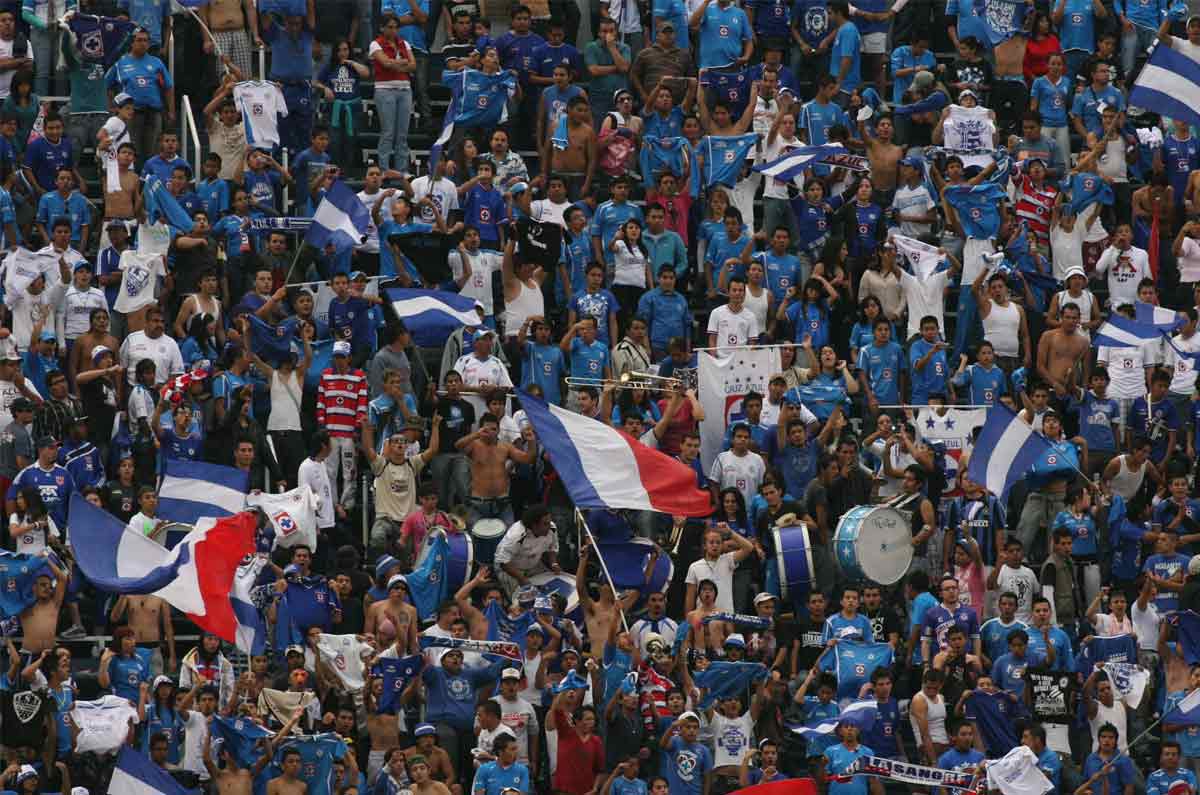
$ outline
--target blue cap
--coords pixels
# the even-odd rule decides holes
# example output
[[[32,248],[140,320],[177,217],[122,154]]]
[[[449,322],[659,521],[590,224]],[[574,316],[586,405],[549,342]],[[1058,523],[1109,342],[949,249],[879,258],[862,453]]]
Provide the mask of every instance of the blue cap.
[[[430,735],[436,736],[437,732],[436,728],[432,725],[427,723],[422,723],[416,727],[413,733],[415,737],[420,737]]]
[[[56,336],[54,332],[49,330],[43,330],[38,337],[42,341],[48,341],[53,342],[57,340]]]
[[[392,556],[384,554],[378,559],[375,566],[375,574],[377,582],[384,581],[387,571],[392,567],[400,564],[399,560]]]

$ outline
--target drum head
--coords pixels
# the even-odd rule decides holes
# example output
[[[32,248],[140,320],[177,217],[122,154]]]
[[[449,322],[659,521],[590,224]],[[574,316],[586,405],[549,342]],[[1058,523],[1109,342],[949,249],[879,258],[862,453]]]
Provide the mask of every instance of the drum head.
[[[901,580],[909,569],[912,559],[912,536],[909,524],[898,510],[884,505],[872,510],[863,521],[855,546],[860,567],[869,579],[882,585],[892,585]]]
[[[483,539],[492,539],[502,537],[508,528],[503,520],[495,518],[484,518],[475,522],[470,531],[473,536]]]
[[[193,525],[180,522],[172,522],[163,525],[156,529],[149,537],[154,541],[162,545],[168,549],[172,549],[190,532],[195,529]]]

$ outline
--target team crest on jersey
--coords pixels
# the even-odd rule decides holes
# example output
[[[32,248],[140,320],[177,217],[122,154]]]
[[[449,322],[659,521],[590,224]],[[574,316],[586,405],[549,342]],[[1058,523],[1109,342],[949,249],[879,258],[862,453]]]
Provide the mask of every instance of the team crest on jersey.
[[[273,522],[277,525],[284,536],[290,535],[298,529],[296,523],[287,511],[281,511],[271,516]]]
[[[55,478],[57,485],[62,486],[65,484],[65,476],[59,475]]]
[[[13,695],[12,700],[14,712],[21,723],[28,723],[36,717],[42,705],[42,700],[33,691],[22,691]]]
[[[103,43],[102,31],[97,30],[90,31],[79,38],[78,42],[81,53],[85,56],[94,59],[102,58],[104,50]]]
[[[252,115],[259,116],[264,115],[265,111],[264,105],[261,103],[251,103],[251,111]]]
[[[338,653],[334,659],[334,663],[335,667],[342,671],[346,670],[346,659],[343,653]]]
[[[17,581],[13,578],[9,578],[7,582],[6,590],[11,593],[15,593],[17,590]]]
[[[326,595],[323,591],[319,591],[314,594],[315,600],[319,603],[325,603],[326,599]]]
[[[456,678],[448,681],[448,686],[452,697],[458,700],[462,700],[470,696],[473,692],[470,684],[466,679]]]

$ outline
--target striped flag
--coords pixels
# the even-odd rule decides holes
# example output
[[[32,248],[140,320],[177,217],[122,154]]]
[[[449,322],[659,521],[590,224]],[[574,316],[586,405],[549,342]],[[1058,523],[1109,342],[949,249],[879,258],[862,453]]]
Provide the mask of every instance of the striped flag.
[[[1200,63],[1188,55],[1171,47],[1158,45],[1154,48],[1130,92],[1128,103],[1192,125],[1200,125]]]
[[[1161,331],[1172,332],[1185,323],[1184,317],[1172,309],[1138,301],[1135,305],[1135,321],[1140,324],[1151,324],[1155,326]]]
[[[845,707],[838,716],[812,720],[807,723],[790,727],[793,732],[809,740],[831,739],[836,743],[835,731],[838,725],[844,722],[858,727],[861,732],[870,731],[878,713],[878,702],[872,698],[851,703]]]
[[[826,145],[794,148],[776,160],[754,166],[753,170],[781,181],[789,181],[800,175],[814,164],[826,163],[854,170],[868,170],[867,159],[850,154],[844,147]]]
[[[1006,498],[1011,487],[1029,471],[1049,447],[1048,441],[1003,404],[997,404],[989,409],[987,419],[974,446],[975,453],[970,458],[967,475],[970,480],[981,485],[1002,499]]]
[[[167,770],[154,763],[147,755],[128,746],[122,746],[107,791],[112,795],[186,795],[187,790],[175,780]]]
[[[158,515],[171,521],[194,524],[203,517],[223,517],[232,515],[244,509],[249,480],[247,473],[233,467],[190,461],[167,459],[159,489]]]
[[[435,290],[398,288],[384,288],[384,293],[397,317],[404,322],[416,345],[426,347],[441,346],[452,333],[462,326],[478,326],[482,321],[482,305],[475,299],[451,292]]]
[[[305,242],[319,249],[331,243],[338,252],[345,251],[364,242],[371,224],[370,213],[357,196],[345,183],[339,180],[328,189],[317,208],[305,237]]]
[[[1093,339],[1093,346],[1098,347],[1104,346],[1116,348],[1139,347],[1147,342],[1157,340],[1161,335],[1159,327],[1151,323],[1139,322],[1127,318],[1118,314],[1113,314],[1097,331]]]

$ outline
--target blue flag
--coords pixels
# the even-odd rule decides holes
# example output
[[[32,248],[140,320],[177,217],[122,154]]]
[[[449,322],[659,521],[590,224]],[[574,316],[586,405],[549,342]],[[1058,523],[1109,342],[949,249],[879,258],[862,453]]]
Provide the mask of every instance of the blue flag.
[[[1154,47],[1145,66],[1139,75],[1129,93],[1128,104],[1146,109],[1178,121],[1185,121],[1191,126],[1200,125],[1200,110],[1193,98],[1200,87],[1200,64],[1190,56],[1171,47],[1158,45]]]
[[[1137,300],[1134,304],[1135,314],[1135,320],[1139,323],[1155,325],[1160,331],[1169,333],[1174,331],[1185,324],[1186,318],[1172,309],[1158,306]]]
[[[343,181],[337,180],[326,192],[313,216],[313,222],[305,236],[306,243],[322,250],[328,244],[332,244],[336,253],[346,252],[365,241],[372,222],[370,213],[357,196]]]
[[[424,621],[435,616],[438,606],[450,595],[447,574],[448,560],[450,556],[450,546],[443,532],[435,535],[426,550],[424,559],[414,572],[407,575],[408,584],[412,602],[418,613],[420,619]]]
[[[147,755],[123,744],[120,750],[107,792],[111,795],[187,795],[187,791],[163,768],[154,763]]]
[[[1011,487],[1019,480],[1039,461],[1050,445],[1046,438],[1020,419],[1012,410],[1001,404],[997,404],[988,410],[987,418],[975,445],[975,449],[991,451],[989,455],[972,455],[968,467],[967,477],[1002,499],[1006,498]]]
[[[101,63],[106,69],[112,66],[123,54],[127,40],[138,25],[127,19],[80,14],[77,10],[66,25],[76,38],[76,49],[79,59],[87,63]]]
[[[383,682],[382,693],[377,706],[377,714],[391,714],[401,709],[399,698],[409,684],[422,670],[422,654],[416,654],[401,658],[380,658],[374,667],[375,673],[382,676]]]
[[[1104,346],[1118,348],[1138,347],[1150,341],[1156,340],[1162,335],[1159,329],[1151,324],[1137,322],[1117,313],[1112,313],[1109,318],[1097,331],[1092,341],[1093,346],[1098,347]]]
[[[714,701],[731,696],[741,696],[745,702],[745,693],[752,684],[766,678],[769,670],[762,663],[744,662],[714,661],[703,671],[697,672],[694,676],[694,681],[697,687],[706,691],[699,707],[706,710]]]
[[[416,345],[426,347],[441,346],[454,331],[465,326],[477,326],[482,323],[481,304],[474,298],[447,291],[403,288],[384,288],[384,293],[397,317],[404,322]]]
[[[1178,611],[1168,614],[1165,619],[1175,630],[1179,648],[1189,666],[1200,663],[1200,615],[1193,611]]]

